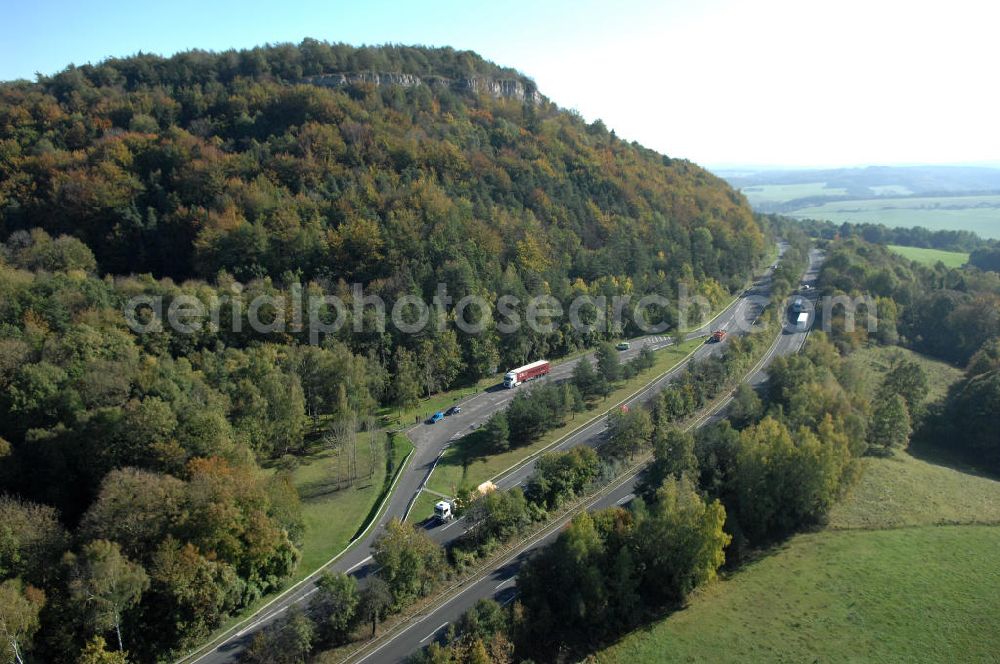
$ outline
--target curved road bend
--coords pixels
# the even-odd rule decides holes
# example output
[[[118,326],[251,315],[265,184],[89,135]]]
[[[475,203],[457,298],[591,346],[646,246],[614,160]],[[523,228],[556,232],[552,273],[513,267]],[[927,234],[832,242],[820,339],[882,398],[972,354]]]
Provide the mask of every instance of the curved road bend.
[[[402,630],[372,651],[363,653],[349,659],[354,664],[370,664],[403,661],[416,650],[441,637],[449,625],[474,606],[479,599],[492,598],[503,604],[511,602],[516,594],[516,577],[521,565],[538,549],[550,543],[558,536],[562,528],[558,528],[534,540],[501,562],[478,580],[463,588],[443,605],[413,620]],[[796,331],[789,325],[760,363],[760,368],[746,380],[753,386],[759,386],[767,381],[767,367],[774,357],[797,353],[802,349],[809,333]],[[638,474],[626,480],[613,491],[595,500],[588,508],[598,510],[617,505],[625,505],[634,498]],[[804,284],[814,285],[822,258],[821,254],[815,250],[810,253],[810,265],[803,279]],[[514,471],[497,483],[505,488],[519,483],[530,474],[526,467]],[[580,443],[596,445],[603,439],[604,421],[602,417],[599,428],[595,425],[586,429],[588,438]],[[711,416],[697,423],[701,427],[722,417],[731,397],[721,403]],[[434,529],[438,531],[448,529],[455,531],[448,537],[434,537],[440,541],[460,534],[464,529],[459,520]],[[705,345],[705,352],[715,352],[715,345]],[[759,312],[748,311],[749,320],[753,320]],[[816,291],[813,287],[809,299],[815,298]]]
[[[439,455],[449,444],[480,424],[512,399],[517,390],[508,390],[498,385],[460,401],[463,413],[441,420],[433,425],[417,424],[406,431],[414,445],[411,460],[400,475],[384,509],[375,524],[322,571],[348,572],[362,580],[370,573],[371,546],[391,518],[401,518],[417,495]],[[208,651],[197,657],[183,657],[177,663],[200,664],[226,664],[238,661],[239,655],[256,633],[294,604],[305,601],[316,591],[315,581],[318,571],[292,591],[278,597]],[[686,335],[686,339],[698,338],[715,329],[725,329],[735,333],[737,320],[754,321],[769,297],[771,269],[769,269],[743,295],[709,323]],[[550,450],[566,449],[577,444],[598,445],[603,439],[605,420],[601,418],[567,438]],[[671,344],[670,339],[662,334],[632,340],[630,349],[619,354],[623,360],[632,359],[645,345],[656,351]],[[534,457],[494,481],[501,489],[523,484],[534,468]],[[464,522],[460,519],[435,527],[428,526],[429,534],[438,542],[445,543],[465,533]],[[679,365],[628,401],[630,405],[645,402],[685,366]],[[568,379],[581,357],[554,365],[545,381]],[[694,353],[694,359],[720,352],[724,344],[707,344]],[[779,245],[779,255],[784,253],[784,245]]]

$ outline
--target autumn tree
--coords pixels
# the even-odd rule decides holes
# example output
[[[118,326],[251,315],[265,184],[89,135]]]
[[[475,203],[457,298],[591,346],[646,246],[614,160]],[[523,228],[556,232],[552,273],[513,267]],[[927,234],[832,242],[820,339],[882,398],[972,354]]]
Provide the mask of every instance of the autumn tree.
[[[317,592],[309,604],[310,613],[316,617],[318,635],[324,644],[335,647],[344,643],[355,623],[359,607],[360,597],[356,580],[344,573],[323,573],[317,582]]]
[[[315,627],[311,619],[300,606],[292,605],[275,623],[260,631],[255,635],[248,648],[241,654],[240,661],[246,664],[305,664],[312,649],[315,636]]]
[[[89,640],[77,660],[77,664],[128,664],[127,653],[120,651],[111,651],[107,649],[107,645],[105,639],[100,636],[95,636]]]
[[[381,576],[377,575],[372,577],[370,581],[361,592],[359,604],[359,615],[372,625],[371,637],[375,637],[379,622],[394,603],[393,592],[388,583]]]
[[[104,540],[94,540],[84,546],[79,555],[70,557],[68,562],[71,567],[70,591],[74,601],[88,618],[89,625],[99,633],[113,629],[117,638],[119,651],[124,651],[121,627],[125,612],[137,604],[142,594],[149,586],[149,577],[141,566],[130,561],[122,555],[118,544]]]
[[[619,379],[621,371],[621,366],[617,349],[609,342],[602,342],[598,347],[595,354],[597,363],[597,369],[599,373],[607,383],[612,383]]]
[[[26,586],[18,579],[9,579],[0,583],[0,649],[5,661],[24,664],[25,653],[31,649],[32,638],[39,626],[39,614],[45,603],[45,596],[43,592],[30,586]]]
[[[901,395],[906,402],[907,408],[910,413],[917,412],[928,393],[928,383],[926,374],[920,364],[912,360],[903,359],[894,363],[883,380],[882,393],[886,395],[895,394]]]
[[[417,597],[427,594],[442,576],[445,569],[444,554],[441,546],[432,540],[423,530],[394,519],[387,524],[385,531],[374,543],[372,557],[379,570],[378,574],[388,584],[396,604],[401,605]]]
[[[634,458],[635,454],[644,448],[649,444],[652,433],[652,426],[648,412],[640,407],[629,411],[616,410],[607,416],[608,440],[606,444],[608,453],[619,458]]]

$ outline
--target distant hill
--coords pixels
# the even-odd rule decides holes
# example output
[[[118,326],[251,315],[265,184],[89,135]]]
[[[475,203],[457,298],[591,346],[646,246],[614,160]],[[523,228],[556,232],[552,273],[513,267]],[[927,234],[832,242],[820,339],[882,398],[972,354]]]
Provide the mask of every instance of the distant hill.
[[[1000,192],[1000,168],[969,166],[914,166],[906,167],[871,166],[860,168],[786,170],[765,170],[752,172],[721,170],[716,172],[737,188],[751,191],[755,187],[771,185],[800,185],[814,183],[824,183],[826,190],[843,190],[837,194],[853,198],[864,198],[883,195],[930,195],[979,192]]]

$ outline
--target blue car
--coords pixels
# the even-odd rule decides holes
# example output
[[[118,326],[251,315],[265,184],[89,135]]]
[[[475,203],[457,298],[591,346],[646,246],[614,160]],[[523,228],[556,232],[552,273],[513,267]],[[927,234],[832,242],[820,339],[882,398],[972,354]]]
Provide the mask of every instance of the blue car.
[[[433,414],[428,421],[429,424],[432,424],[444,418],[444,412],[438,411]]]

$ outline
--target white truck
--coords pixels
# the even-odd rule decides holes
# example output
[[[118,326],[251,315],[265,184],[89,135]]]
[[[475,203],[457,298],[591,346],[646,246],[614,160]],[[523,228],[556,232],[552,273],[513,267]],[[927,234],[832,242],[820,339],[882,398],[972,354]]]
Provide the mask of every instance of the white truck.
[[[453,517],[452,506],[448,501],[441,500],[434,505],[434,515],[438,520],[442,522],[451,520]]]
[[[806,311],[798,314],[796,321],[796,331],[805,331],[808,329],[809,315]]]

